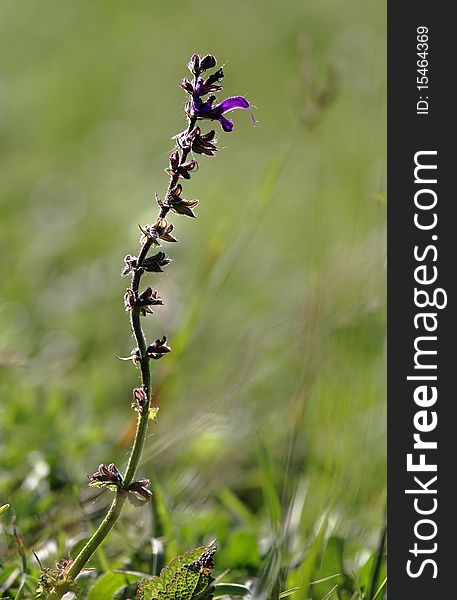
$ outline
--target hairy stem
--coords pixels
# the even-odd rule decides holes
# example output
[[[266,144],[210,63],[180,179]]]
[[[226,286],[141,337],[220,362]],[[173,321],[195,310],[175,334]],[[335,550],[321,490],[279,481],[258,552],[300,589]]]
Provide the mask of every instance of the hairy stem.
[[[124,486],[131,484],[135,476],[141,457],[147,432],[151,402],[151,386],[150,361],[147,355],[147,342],[141,326],[141,314],[139,308],[135,307],[131,310],[130,319],[131,328],[140,356],[140,366],[142,387],[147,397],[147,402],[142,412],[138,416],[135,437],[124,477]],[[72,563],[68,569],[66,577],[61,586],[50,598],[61,598],[71,583],[81,571],[111,530],[119,517],[127,496],[123,489],[118,488],[106,516]],[[131,289],[137,298],[143,273],[142,264],[147,257],[152,244],[152,238],[146,238],[141,247],[137,262],[137,267],[132,276],[132,284]],[[173,175],[170,179],[165,198],[170,192],[177,184],[180,175]],[[184,148],[180,156],[180,165],[184,164],[191,148]],[[170,208],[166,206],[162,206],[159,212],[159,218],[165,218]],[[197,119],[189,119],[187,133],[191,132],[195,126]]]
[[[118,489],[107,513],[107,514],[97,529],[80,552],[74,561],[70,566],[67,573],[67,582],[72,582],[80,572],[90,558],[106,537],[114,525],[118,518],[127,497],[126,493],[122,490]]]
[[[145,337],[141,327],[139,309],[133,309],[131,315],[131,326],[141,357],[141,365],[140,363],[142,385],[147,397],[147,402],[143,413],[139,413],[138,417],[135,437],[130,456],[124,477],[124,484],[128,485],[132,482],[141,457],[142,452],[147,431],[151,398],[150,372],[149,359],[146,353],[147,346]]]

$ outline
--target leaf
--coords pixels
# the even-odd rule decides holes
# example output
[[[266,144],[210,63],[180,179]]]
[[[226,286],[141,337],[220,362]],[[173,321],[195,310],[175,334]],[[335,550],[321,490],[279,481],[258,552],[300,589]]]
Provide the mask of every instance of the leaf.
[[[267,555],[264,562],[264,565],[256,582],[254,594],[254,598],[274,598],[278,596],[280,592],[279,585],[279,580],[282,561],[282,547],[278,538],[274,538],[273,542]]]
[[[249,509],[228,487],[224,486],[218,491],[218,498],[224,508],[233,514],[241,522],[253,528],[256,528],[256,518]]]
[[[149,579],[144,578],[139,582],[138,595],[139,600],[192,600],[197,598],[201,600],[208,600],[213,597],[214,588],[213,584],[214,578],[210,575],[214,565],[213,558],[216,548],[212,546],[197,548],[175,558],[161,571],[160,576]]]
[[[387,577],[385,577],[374,596],[373,595],[373,600],[378,600],[381,598],[381,594],[382,594],[386,586],[387,582]]]
[[[338,588],[338,584],[336,584],[322,599],[322,600],[326,600],[330,598],[330,597]]]
[[[214,585],[215,589],[214,595],[215,597],[228,596],[242,596],[246,595],[251,594],[251,590],[247,587],[245,585],[233,583],[219,583]]]
[[[279,599],[282,600],[282,599],[287,597],[298,591],[301,588],[297,587],[296,587],[285,590],[279,594]]]
[[[317,570],[318,559],[325,546],[325,537],[327,529],[327,521],[324,517],[319,529],[316,533],[314,538],[305,555],[303,562],[297,568],[290,572],[287,581],[287,586],[300,588],[300,595],[294,593],[294,598],[305,598],[313,581],[313,576]]]
[[[273,472],[272,460],[263,441],[259,439],[258,448],[258,456],[262,482],[262,490],[266,506],[268,510],[271,524],[274,531],[278,531],[280,526],[281,516],[281,503],[276,488],[275,480]]]
[[[88,596],[88,600],[111,600],[118,591],[125,586],[137,580],[138,577],[131,573],[108,572],[101,577],[94,585],[91,589]]]
[[[149,412],[149,419],[153,421],[156,425],[158,422],[158,417],[159,407],[151,407],[150,411]]]
[[[179,198],[176,198],[171,205],[172,211],[178,214],[183,215],[194,218],[196,218],[196,216],[192,209],[196,207],[198,203],[198,200],[194,200],[190,201]]]
[[[367,595],[366,593],[367,600],[374,600],[376,590],[378,586],[378,582],[379,576],[385,566],[384,549],[385,551],[386,538],[387,530],[385,525],[381,533],[375,560],[374,561],[373,568],[370,574],[370,582]]]
[[[344,571],[343,557],[344,551],[344,540],[336,536],[330,536],[323,547],[319,554],[318,560],[313,575],[313,579],[310,583],[313,587],[312,593],[318,598],[323,597],[330,592],[331,588],[336,584],[343,589],[347,583],[350,590],[352,586],[352,582],[346,575]]]
[[[383,581],[386,575],[385,540],[386,542],[386,530],[383,526],[380,537],[378,548],[368,559],[366,563],[357,571],[357,578],[360,584],[360,587],[365,594],[366,600],[374,600],[375,595],[378,593],[379,583],[377,582]]]

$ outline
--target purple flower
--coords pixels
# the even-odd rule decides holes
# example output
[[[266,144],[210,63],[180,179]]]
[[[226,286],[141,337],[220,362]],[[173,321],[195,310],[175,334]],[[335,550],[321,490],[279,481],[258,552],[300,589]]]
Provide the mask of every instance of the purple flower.
[[[195,88],[192,94],[191,109],[191,113],[196,117],[200,119],[218,120],[225,132],[230,132],[233,128],[233,121],[225,117],[224,114],[236,109],[250,109],[250,105],[247,99],[242,96],[236,96],[228,98],[218,104],[213,105],[216,98],[212,95],[205,101],[201,100],[201,96],[206,94],[210,91],[210,87],[202,78],[198,78]],[[251,115],[254,125],[257,124],[251,111]]]

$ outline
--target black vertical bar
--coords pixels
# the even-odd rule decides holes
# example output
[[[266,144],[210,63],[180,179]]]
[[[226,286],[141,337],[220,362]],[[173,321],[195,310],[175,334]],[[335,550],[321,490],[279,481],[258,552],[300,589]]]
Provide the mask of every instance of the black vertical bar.
[[[457,438],[457,419],[454,415],[457,404],[453,375],[457,375],[456,347],[455,286],[457,250],[457,194],[453,186],[456,128],[453,85],[455,67],[455,22],[451,16],[452,3],[390,0],[388,6],[388,382],[388,600],[433,600],[441,598],[457,598],[454,541],[457,531],[454,513],[457,504],[454,479]],[[423,453],[425,464],[436,465],[437,471],[407,471],[407,454],[412,454],[412,462],[417,465]],[[430,302],[443,305],[447,296],[447,306],[440,308],[434,306],[418,307],[426,299],[424,294],[415,300],[415,288],[429,293]],[[437,442],[437,449],[414,448],[414,433],[423,441]],[[427,55],[425,59],[417,54],[424,49],[418,35],[427,28]],[[421,350],[436,350],[436,354],[419,355],[415,364],[415,342]],[[415,183],[415,157],[420,163],[438,168],[418,170]],[[415,213],[421,226],[430,226],[436,213],[436,227],[421,230],[414,222]],[[420,205],[433,204],[436,196],[436,206],[429,209],[417,208],[414,196],[419,192],[416,200]],[[414,392],[423,385],[428,397],[418,396],[415,402]],[[425,75],[419,72],[418,60],[427,60]],[[425,319],[416,315],[430,313],[426,321],[431,331],[425,330]],[[435,273],[437,277],[434,283],[418,283],[417,279],[430,281]],[[438,399],[432,404],[433,387],[437,388]],[[437,378],[408,380],[408,376]],[[438,338],[418,340],[421,335]],[[416,493],[405,493],[405,490],[420,490]]]

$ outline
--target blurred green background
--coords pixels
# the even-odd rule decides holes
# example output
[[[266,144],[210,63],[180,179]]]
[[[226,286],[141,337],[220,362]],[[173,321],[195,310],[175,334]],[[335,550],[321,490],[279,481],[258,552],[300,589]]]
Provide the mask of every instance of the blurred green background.
[[[235,131],[225,135],[216,123],[221,150],[215,159],[201,158],[199,171],[184,187],[188,198],[199,197],[198,219],[174,218],[178,243],[165,249],[176,261],[151,281],[166,302],[144,324],[150,340],[167,333],[175,353],[152,365],[160,410],[158,426],[152,425],[139,475],[151,478],[157,491],[154,510],[129,508],[93,567],[106,560],[120,565],[153,537],[163,539],[168,554],[219,538],[218,571],[231,568],[235,580],[264,572],[273,532],[269,481],[280,504],[282,531],[295,531],[288,543],[288,570],[305,556],[324,514],[330,535],[345,542],[344,560],[349,570],[359,567],[378,544],[385,502],[385,95],[385,7],[383,2],[319,0],[279,2],[258,0],[224,3],[24,0],[0,0],[0,170],[1,174],[0,437],[0,500],[12,506],[1,518],[6,535],[0,538],[0,571],[19,559],[10,535],[14,516],[26,550],[40,551],[45,565],[66,553],[95,525],[110,497],[86,489],[86,474],[94,472],[100,462],[125,464],[135,420],[129,405],[138,374],[130,364],[115,359],[129,354],[133,345],[122,300],[128,281],[120,278],[124,254],[138,252],[138,226],[155,219],[154,191],[165,192],[171,137],[185,128],[184,93],[178,86],[191,53],[213,53],[225,67],[224,96],[243,94],[255,105],[256,129],[245,112],[234,112]],[[323,576],[336,572],[323,564]],[[328,587],[312,596],[322,598]]]

